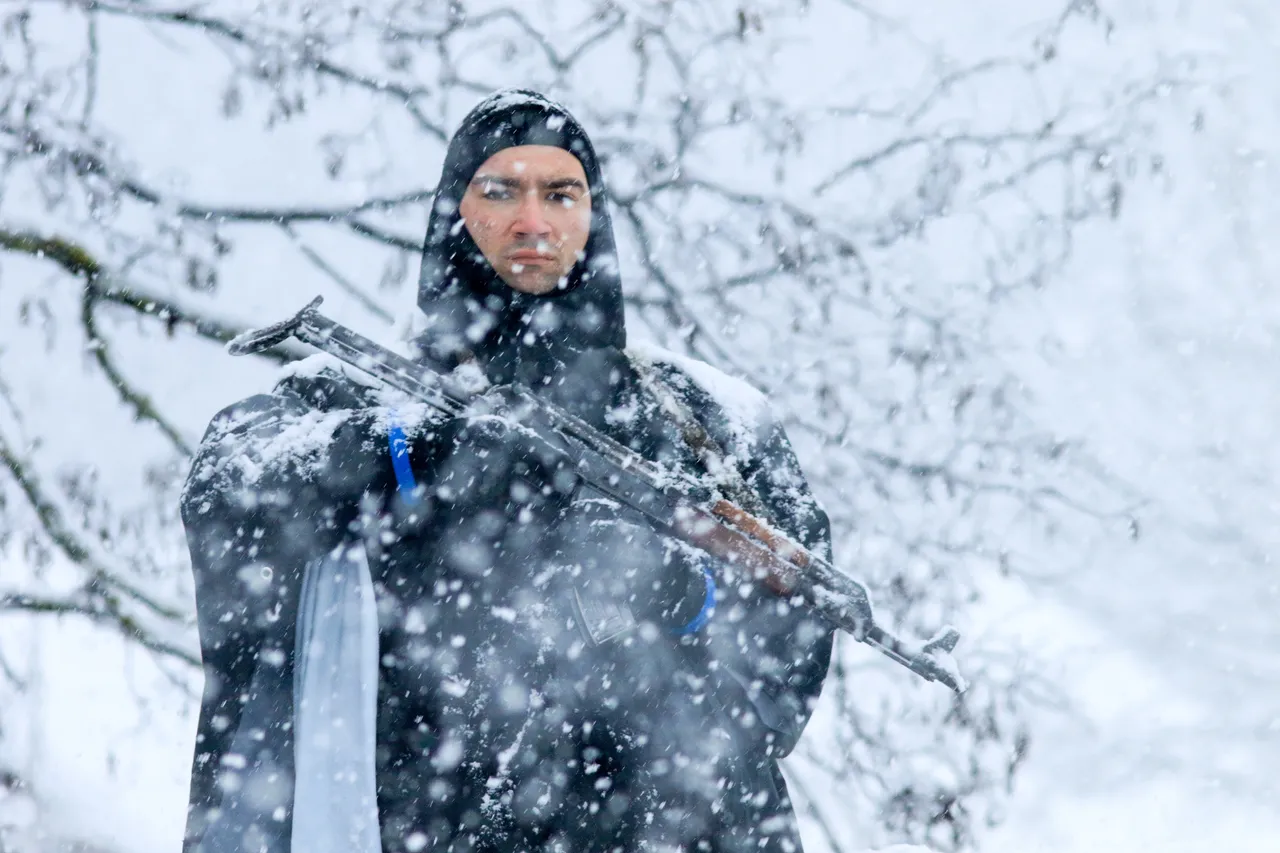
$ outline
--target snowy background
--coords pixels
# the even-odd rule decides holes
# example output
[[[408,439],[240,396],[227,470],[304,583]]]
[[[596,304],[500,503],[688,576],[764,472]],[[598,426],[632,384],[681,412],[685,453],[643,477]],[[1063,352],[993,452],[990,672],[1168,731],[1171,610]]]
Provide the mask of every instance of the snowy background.
[[[769,389],[838,528],[838,564],[871,579],[886,612],[914,632],[954,620],[966,633],[957,655],[977,681],[972,706],[956,714],[945,694],[849,642],[791,773],[811,852],[921,841],[998,853],[1139,850],[1280,851],[1280,579],[1271,557],[1280,541],[1277,363],[1280,177],[1272,152],[1280,135],[1280,9],[1265,1],[869,3],[529,2],[512,18],[477,5],[449,43],[409,37],[451,26],[441,4],[367,4],[363,20],[338,3],[172,5],[5,2],[0,15],[0,441],[0,849],[170,851],[180,844],[194,716],[189,581],[173,502],[185,455],[217,408],[270,384],[275,365],[234,360],[186,324],[147,317],[147,300],[238,327],[277,319],[320,291],[335,317],[392,340],[384,315],[409,312],[417,267],[410,250],[425,220],[419,192],[432,186],[451,124],[489,88],[529,82],[565,99],[610,156],[633,334],[693,353]],[[14,235],[57,237],[92,252],[105,290],[128,284],[143,309],[104,296],[86,312],[86,281]],[[89,580],[109,574],[158,602],[105,595]],[[387,21],[404,27],[401,39],[377,40]],[[945,474],[902,474],[902,460]]]

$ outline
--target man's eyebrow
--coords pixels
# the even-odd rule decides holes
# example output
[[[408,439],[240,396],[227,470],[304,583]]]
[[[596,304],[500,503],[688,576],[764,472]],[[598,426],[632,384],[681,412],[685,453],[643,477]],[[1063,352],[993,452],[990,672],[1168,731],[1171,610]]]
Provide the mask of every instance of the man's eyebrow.
[[[474,185],[483,184],[496,184],[507,187],[516,187],[520,186],[522,182],[517,178],[486,174],[476,174],[469,183]]]
[[[470,182],[473,186],[487,184],[517,189],[525,185],[525,181],[521,178],[487,174],[476,174]],[[538,185],[543,189],[578,189],[585,193],[589,190],[584,182],[574,177],[559,177],[542,182]]]
[[[563,189],[576,188],[586,193],[587,187],[584,182],[572,177],[555,178],[542,184],[543,188],[548,189]]]

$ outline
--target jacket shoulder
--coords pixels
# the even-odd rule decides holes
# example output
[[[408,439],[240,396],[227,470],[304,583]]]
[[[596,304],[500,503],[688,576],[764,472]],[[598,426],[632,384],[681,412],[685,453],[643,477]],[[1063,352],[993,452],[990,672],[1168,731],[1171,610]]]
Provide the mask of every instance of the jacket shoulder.
[[[213,416],[194,457],[183,491],[183,507],[211,490],[222,491],[264,487],[283,476],[306,478],[324,462],[340,429],[358,412],[378,406],[377,390],[354,380],[324,360],[305,359],[287,367],[271,392],[252,395],[227,406]]]
[[[710,419],[726,430],[736,446],[742,447],[761,443],[774,428],[775,421],[765,394],[747,382],[702,361],[675,353],[650,343],[628,346],[627,355],[636,368],[654,373],[682,398],[700,420]]]
[[[766,395],[746,382],[703,362],[650,345],[627,349],[628,355],[640,370],[651,370],[677,392],[704,427],[734,458],[746,482],[760,496],[774,522],[797,540],[829,556],[830,530],[828,517],[812,493],[781,422],[773,413]]]

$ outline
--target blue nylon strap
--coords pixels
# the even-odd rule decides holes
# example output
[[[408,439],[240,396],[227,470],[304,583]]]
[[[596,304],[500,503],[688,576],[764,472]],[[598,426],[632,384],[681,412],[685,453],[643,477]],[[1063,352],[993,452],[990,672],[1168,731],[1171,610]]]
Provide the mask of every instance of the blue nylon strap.
[[[413,504],[418,501],[417,485],[409,459],[408,440],[402,426],[393,413],[388,426],[388,441],[391,459],[399,493],[406,503]]]
[[[716,586],[712,572],[704,567],[703,571],[705,587],[705,594],[704,601],[700,610],[691,621],[681,628],[677,629],[672,633],[679,635],[688,635],[700,630],[712,617],[715,605]]]

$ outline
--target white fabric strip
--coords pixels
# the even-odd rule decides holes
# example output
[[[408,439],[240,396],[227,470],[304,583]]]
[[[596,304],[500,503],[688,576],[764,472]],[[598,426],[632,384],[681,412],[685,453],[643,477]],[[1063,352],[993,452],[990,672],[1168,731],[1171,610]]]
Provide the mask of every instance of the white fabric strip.
[[[362,547],[343,547],[307,567],[299,604],[294,680],[295,783],[291,849],[296,853],[381,853],[374,760],[378,673],[378,627],[373,586]]]

